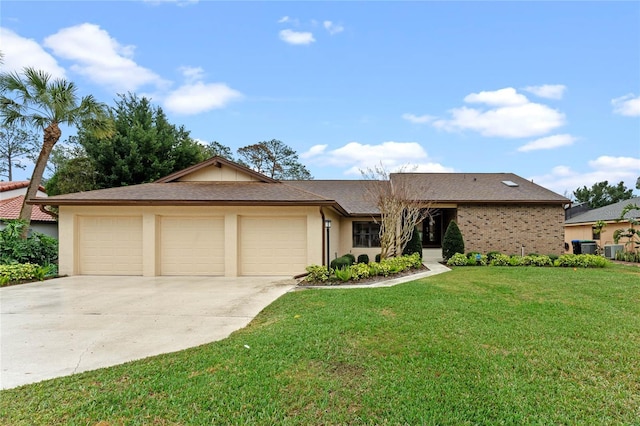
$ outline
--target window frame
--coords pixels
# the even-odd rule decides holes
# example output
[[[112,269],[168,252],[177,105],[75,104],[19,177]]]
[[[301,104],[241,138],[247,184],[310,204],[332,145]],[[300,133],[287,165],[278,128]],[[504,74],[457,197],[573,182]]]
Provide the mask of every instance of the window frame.
[[[380,248],[380,223],[373,221],[352,221],[352,247],[357,248]]]

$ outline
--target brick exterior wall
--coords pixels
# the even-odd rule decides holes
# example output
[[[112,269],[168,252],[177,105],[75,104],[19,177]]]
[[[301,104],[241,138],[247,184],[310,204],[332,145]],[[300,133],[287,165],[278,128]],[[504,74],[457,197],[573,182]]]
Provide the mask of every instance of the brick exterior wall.
[[[457,210],[457,222],[464,238],[466,252],[474,251],[485,253],[492,251],[498,251],[505,254],[520,254],[522,245],[525,253],[552,254],[562,254],[564,250],[564,210],[560,204],[550,205],[472,204],[460,204]]]

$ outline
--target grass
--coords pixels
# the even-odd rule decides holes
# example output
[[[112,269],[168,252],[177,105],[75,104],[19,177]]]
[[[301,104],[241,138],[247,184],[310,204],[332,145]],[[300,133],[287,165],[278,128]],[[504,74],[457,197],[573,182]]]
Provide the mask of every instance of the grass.
[[[265,309],[248,327],[219,342],[122,365],[0,392],[0,424],[62,424],[115,425],[270,424],[639,424],[640,412],[640,268],[615,265],[604,269],[535,268],[460,268],[448,273],[390,288],[351,290],[308,290],[287,294]]]

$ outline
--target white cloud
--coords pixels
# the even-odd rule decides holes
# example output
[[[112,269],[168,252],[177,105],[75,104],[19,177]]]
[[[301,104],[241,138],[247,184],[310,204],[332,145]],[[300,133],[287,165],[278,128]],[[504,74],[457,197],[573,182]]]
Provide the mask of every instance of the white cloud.
[[[550,85],[547,84],[539,86],[528,86],[522,89],[533,94],[539,97],[550,99],[562,99],[563,95],[566,90],[566,86],[562,85]]]
[[[571,194],[575,189],[585,186],[589,187],[598,182],[607,181],[611,184],[616,184],[621,181],[625,182],[626,186],[631,189],[635,188],[635,184],[640,168],[640,158],[628,157],[621,157],[601,156],[596,159],[589,161],[588,165],[591,170],[584,172],[579,172],[574,170],[567,166],[562,165],[553,168],[550,173],[543,175],[530,177],[534,182],[560,194]]]
[[[611,102],[614,108],[614,113],[619,114],[625,116],[640,116],[640,96],[636,96],[633,94],[628,94],[618,98],[613,99]]]
[[[203,82],[204,72],[201,67],[188,67],[184,66],[179,68],[185,78],[185,83],[175,90],[171,91],[164,101],[165,108],[169,111],[179,114],[191,115],[225,107],[230,102],[241,99],[243,96],[240,92],[233,89],[223,83],[207,83]]]
[[[58,65],[56,59],[44,50],[39,43],[32,39],[25,38],[6,28],[0,28],[0,37],[2,48],[4,62],[2,66],[3,71],[13,71],[20,72],[26,67],[32,67],[45,71],[55,78],[66,78],[66,74],[65,69]]]
[[[307,152],[301,154],[300,156],[302,159],[311,158],[323,154],[328,146],[327,144],[318,144],[320,145],[315,145],[310,148]]]
[[[471,94],[465,97],[465,102],[472,103],[484,103],[494,108],[487,109],[463,107],[450,109],[451,119],[439,119],[432,121],[432,125],[436,128],[447,131],[457,131],[472,130],[489,137],[522,138],[543,135],[565,124],[565,114],[542,104],[531,102],[523,95],[519,94],[512,87],[495,91],[489,91]]]
[[[286,29],[279,32],[280,39],[287,43],[295,45],[306,45],[315,42],[315,38],[311,32],[299,32],[288,29]]]
[[[560,134],[541,138],[528,143],[518,148],[518,151],[522,152],[526,152],[535,150],[539,150],[552,149],[573,144],[577,139],[575,137],[568,134]]]
[[[435,117],[428,115],[415,116],[414,114],[406,113],[402,115],[403,119],[415,124],[421,124],[428,123],[436,119],[435,118]]]
[[[421,145],[415,142],[402,142],[388,141],[377,145],[363,144],[356,142],[351,142],[339,148],[327,151],[325,145],[316,145],[301,156],[321,166],[329,166],[340,167],[344,169],[344,174],[359,177],[362,170],[382,164],[390,171],[395,171],[404,166],[415,166],[417,172],[450,172],[454,170],[430,160],[427,153]]]
[[[470,103],[483,103],[492,106],[513,106],[526,104],[529,102],[525,95],[520,94],[513,88],[507,88],[501,89],[494,91],[484,91],[467,95],[464,99],[465,102]]]
[[[281,23],[289,23],[294,21],[288,16],[284,16],[276,22]]]
[[[106,85],[118,91],[135,91],[141,87],[149,84],[162,87],[168,84],[154,72],[133,62],[134,46],[122,46],[104,30],[94,24],[85,23],[63,29],[45,39],[44,45],[53,51],[54,55],[76,62],[71,66],[71,70],[78,73],[99,84]]]
[[[337,34],[343,31],[344,27],[340,25],[336,24],[335,24],[331,21],[326,20],[323,23],[324,28],[332,35]]]

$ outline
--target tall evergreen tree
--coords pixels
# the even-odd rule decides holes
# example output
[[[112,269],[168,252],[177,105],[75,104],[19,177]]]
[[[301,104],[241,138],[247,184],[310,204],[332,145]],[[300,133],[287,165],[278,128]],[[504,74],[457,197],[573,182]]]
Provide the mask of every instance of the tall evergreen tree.
[[[150,182],[202,161],[205,156],[200,146],[190,136],[183,126],[177,127],[169,122],[161,108],[151,104],[150,100],[144,97],[140,98],[133,94],[120,95],[112,112],[115,128],[114,134],[107,138],[96,137],[80,128],[78,140],[93,163],[96,173],[96,184],[98,188],[116,187]]]
[[[623,181],[620,182],[616,185],[609,185],[607,181],[602,181],[594,184],[590,189],[584,186],[575,190],[573,194],[576,202],[581,203],[586,202],[593,209],[608,205],[631,198],[633,195],[633,190],[626,187]]]
[[[464,242],[462,234],[456,222],[452,220],[447,227],[443,238],[442,249],[442,256],[445,261],[452,257],[454,254],[459,253],[464,254]]]

